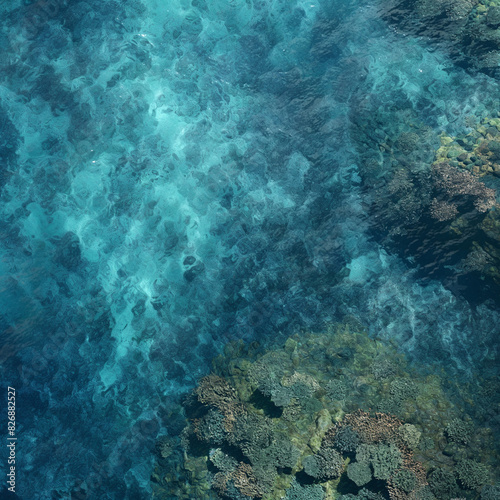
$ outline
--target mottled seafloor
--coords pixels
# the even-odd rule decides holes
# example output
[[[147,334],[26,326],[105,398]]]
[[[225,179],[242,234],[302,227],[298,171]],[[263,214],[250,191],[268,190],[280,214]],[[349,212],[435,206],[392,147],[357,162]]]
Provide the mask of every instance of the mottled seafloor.
[[[396,212],[376,199],[392,178],[387,168],[407,168],[414,175],[429,171],[442,137],[465,135],[500,115],[499,86],[493,51],[460,26],[461,38],[446,35],[447,23],[413,30],[409,13],[382,0],[122,0],[1,0],[0,49],[0,350],[2,387],[17,388],[17,494],[25,500],[69,498],[72,490],[90,499],[150,499],[155,439],[162,434],[177,436],[185,423],[167,417],[180,398],[210,371],[211,361],[229,340],[240,339],[271,347],[301,329],[316,330],[350,315],[366,326],[371,335],[392,342],[414,362],[439,363],[454,381],[498,377],[499,298],[497,267],[494,236],[486,248],[483,267],[462,264],[470,253],[457,250],[480,240],[474,234],[448,248],[448,238],[431,237],[433,252],[425,251],[426,223],[430,234],[443,234],[432,217],[421,216],[419,230],[405,232],[416,206]],[[491,5],[462,1],[464,11],[444,9],[455,23],[483,15],[489,30],[496,30],[495,20],[485,18]],[[495,220],[496,206],[477,212],[470,202],[456,205],[471,214],[469,227],[478,227],[485,216]],[[498,187],[494,167],[473,173],[492,190]],[[397,149],[398,136],[419,129],[412,145]],[[485,424],[499,431],[498,404],[485,417]],[[438,15],[422,1],[414,9],[426,20]],[[390,161],[384,158],[386,139],[392,135],[395,152]],[[7,462],[1,458],[0,477],[5,478]],[[484,137],[494,142],[493,128]],[[388,224],[379,224],[388,209]]]

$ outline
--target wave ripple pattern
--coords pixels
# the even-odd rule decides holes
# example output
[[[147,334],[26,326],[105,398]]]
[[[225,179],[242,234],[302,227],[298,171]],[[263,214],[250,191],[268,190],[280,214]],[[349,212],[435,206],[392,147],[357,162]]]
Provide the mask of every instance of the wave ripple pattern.
[[[418,112],[436,134],[442,129],[452,134],[466,113],[482,114],[483,96],[497,90],[496,80],[455,67],[445,54],[417,38],[404,36],[380,14],[388,7],[375,1],[229,0],[15,0],[1,3],[0,71],[0,272],[1,379],[18,388],[18,415],[23,444],[18,463],[19,497],[30,499],[79,498],[79,491],[93,491],[98,499],[149,499],[154,443],[158,433],[180,434],[183,423],[171,414],[173,402],[209,371],[211,361],[229,340],[257,341],[266,347],[303,328],[313,329],[351,314],[367,325],[371,334],[392,340],[415,359],[439,361],[462,377],[497,355],[498,312],[484,304],[474,308],[436,280],[419,282],[411,265],[386,250],[371,234],[367,206],[371,202],[359,175],[358,146],[352,132],[353,113],[363,113],[363,99],[376,96],[385,104],[398,95],[418,105],[416,96],[431,86],[432,102]]]

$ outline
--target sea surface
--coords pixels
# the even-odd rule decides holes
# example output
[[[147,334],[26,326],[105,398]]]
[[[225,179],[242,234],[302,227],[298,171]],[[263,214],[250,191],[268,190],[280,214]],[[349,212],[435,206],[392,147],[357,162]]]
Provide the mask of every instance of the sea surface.
[[[496,47],[492,41],[474,42],[473,21],[497,30],[489,4],[435,2],[444,14],[434,12],[429,3],[376,0],[0,0],[0,374],[4,404],[8,386],[16,388],[16,493],[20,499],[150,499],[155,441],[160,434],[179,436],[184,424],[174,409],[199,378],[210,373],[212,359],[233,339],[268,348],[282,344],[293,332],[321,330],[331,323],[354,317],[374,337],[393,344],[413,362],[439,364],[453,381],[498,377],[500,315],[498,195],[499,174],[495,169],[495,120],[500,117],[500,86],[494,59]],[[445,150],[444,159],[460,174],[450,185],[433,166],[443,144],[457,144],[457,137],[469,137],[472,154],[482,141],[485,159],[459,160]],[[0,489],[6,476],[6,414],[1,416]],[[499,437],[500,417],[497,407],[486,419]]]

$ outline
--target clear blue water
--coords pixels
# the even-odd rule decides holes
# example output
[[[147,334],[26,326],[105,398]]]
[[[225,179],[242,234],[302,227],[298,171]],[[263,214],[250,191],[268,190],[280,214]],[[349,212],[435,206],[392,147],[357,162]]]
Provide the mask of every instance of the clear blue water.
[[[373,187],[362,180],[363,144],[358,134],[359,120],[380,110],[386,114],[385,130],[405,131],[415,119],[430,129],[429,149],[417,161],[430,163],[441,131],[453,136],[468,131],[466,116],[489,116],[498,104],[498,79],[456,64],[446,47],[397,27],[386,15],[388,4],[375,0],[338,1],[252,0],[106,0],[34,2],[0,1],[0,158],[1,166],[0,265],[1,380],[18,389],[18,431],[23,443],[18,455],[18,493],[24,499],[69,498],[69,491],[84,483],[100,493],[91,498],[149,498],[154,441],[158,433],[179,433],[180,423],[168,415],[179,398],[210,370],[210,363],[228,340],[241,339],[271,346],[301,328],[316,329],[351,314],[367,326],[372,335],[395,342],[410,357],[421,362],[439,362],[458,379],[479,372],[495,376],[500,321],[498,308],[489,301],[472,304],[437,275],[423,276],[417,259],[385,243],[372,217]],[[409,112],[394,113],[403,101]],[[3,478],[7,462],[0,462]]]

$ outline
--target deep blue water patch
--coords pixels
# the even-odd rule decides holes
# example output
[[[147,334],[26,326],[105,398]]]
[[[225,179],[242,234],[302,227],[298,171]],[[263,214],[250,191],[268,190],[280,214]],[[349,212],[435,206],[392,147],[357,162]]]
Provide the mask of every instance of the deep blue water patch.
[[[1,284],[0,305],[2,380],[18,389],[18,426],[23,445],[18,464],[19,495],[24,498],[94,498],[149,498],[154,442],[158,434],[179,435],[181,427],[174,403],[210,369],[210,362],[228,340],[239,339],[269,347],[301,328],[316,329],[352,314],[375,335],[396,342],[404,352],[421,361],[438,361],[458,378],[483,370],[496,376],[498,312],[487,300],[473,305],[443,285],[447,274],[433,273],[421,282],[418,265],[404,261],[387,241],[389,229],[375,223],[372,210],[376,181],[366,179],[364,166],[369,159],[381,183],[391,167],[371,143],[388,130],[400,135],[417,119],[425,125],[428,136],[414,161],[423,168],[430,163],[441,132],[460,134],[466,115],[484,116],[492,110],[499,83],[489,75],[464,72],[443,49],[415,36],[406,36],[382,15],[387,6],[373,1],[340,1],[128,1],[60,1],[49,12],[40,1],[1,4],[0,83]]]

